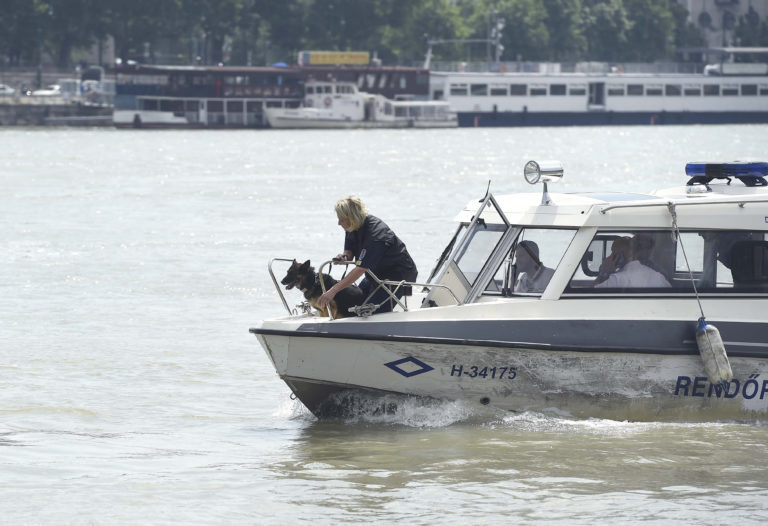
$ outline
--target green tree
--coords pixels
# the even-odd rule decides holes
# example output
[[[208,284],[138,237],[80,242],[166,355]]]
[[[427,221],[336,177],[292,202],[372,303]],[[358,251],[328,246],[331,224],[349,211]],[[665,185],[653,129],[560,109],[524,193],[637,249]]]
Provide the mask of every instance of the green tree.
[[[675,49],[690,47],[706,47],[706,40],[699,26],[693,23],[689,19],[689,13],[687,9],[679,3],[674,2],[670,4],[670,9],[674,20],[675,26],[673,32],[673,40]]]
[[[547,60],[564,61],[580,60],[585,56],[587,47],[587,40],[584,34],[582,19],[582,5],[580,0],[542,0],[547,13],[546,25],[549,29],[551,54]]]
[[[107,4],[104,16],[107,21],[108,33],[114,37],[117,56],[124,60],[140,58],[151,58],[152,44],[163,38],[184,35],[186,29],[181,0],[132,0],[128,2],[121,0],[102,0]],[[145,52],[150,52],[150,57],[144,57]]]
[[[4,5],[0,12],[0,53],[4,54],[11,66],[18,66],[27,63],[38,64],[40,57],[40,53],[43,47],[43,20],[47,13],[48,6],[38,0],[5,0]]]
[[[587,60],[616,61],[623,60],[627,55],[626,50],[632,25],[622,0],[585,0],[583,12],[584,31],[587,38]]]
[[[674,50],[674,36],[675,22],[668,0],[624,0],[628,17],[632,22],[627,34],[627,45],[625,49],[624,60],[637,61],[652,61],[667,58],[671,58]]]
[[[758,14],[751,5],[746,15],[740,18],[739,23],[735,30],[735,37],[741,46],[751,46],[755,47],[768,46],[768,23],[764,20],[761,21]]]

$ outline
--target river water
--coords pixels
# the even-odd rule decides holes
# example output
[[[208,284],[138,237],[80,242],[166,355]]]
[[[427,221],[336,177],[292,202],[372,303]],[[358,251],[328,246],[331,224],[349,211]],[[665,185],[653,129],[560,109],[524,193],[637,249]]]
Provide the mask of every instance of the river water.
[[[327,131],[131,131],[72,129],[1,129],[0,136],[0,522],[6,524],[600,524],[764,524],[768,517],[768,423],[642,423],[570,419],[532,413],[509,414],[452,403],[405,403],[392,415],[361,414],[340,422],[319,422],[291,399],[248,327],[284,311],[266,271],[272,256],[324,261],[342,250],[343,234],[332,210],[337,198],[356,193],[406,241],[424,279],[454,230],[453,217],[469,200],[483,197],[489,180],[494,193],[531,190],[522,177],[522,164],[531,159],[560,159],[567,174],[556,190],[649,190],[683,183],[685,161],[767,159],[768,125],[724,126]]]

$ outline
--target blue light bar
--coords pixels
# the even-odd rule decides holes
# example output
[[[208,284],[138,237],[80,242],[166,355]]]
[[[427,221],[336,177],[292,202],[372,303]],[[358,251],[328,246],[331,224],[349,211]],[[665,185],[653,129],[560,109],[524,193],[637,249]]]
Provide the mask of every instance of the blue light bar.
[[[719,163],[693,162],[687,163],[685,169],[687,175],[692,176],[688,183],[689,186],[696,183],[705,184],[709,183],[713,179],[726,179],[731,177],[740,179],[747,186],[764,186],[768,185],[764,177],[768,176],[768,162],[737,162]]]

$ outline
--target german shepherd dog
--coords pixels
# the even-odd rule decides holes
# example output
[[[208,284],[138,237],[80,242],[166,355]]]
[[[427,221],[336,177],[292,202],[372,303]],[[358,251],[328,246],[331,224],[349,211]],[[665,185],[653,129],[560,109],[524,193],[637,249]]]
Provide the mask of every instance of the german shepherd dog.
[[[352,317],[356,315],[349,312],[349,308],[362,304],[364,297],[363,291],[357,285],[351,285],[340,291],[328,305],[328,308],[322,308],[316,303],[323,293],[319,276],[310,264],[310,259],[301,264],[294,260],[281,282],[288,291],[295,287],[302,291],[306,300],[323,316],[329,316],[328,309],[335,318]],[[327,290],[339,281],[323,272],[323,282]]]

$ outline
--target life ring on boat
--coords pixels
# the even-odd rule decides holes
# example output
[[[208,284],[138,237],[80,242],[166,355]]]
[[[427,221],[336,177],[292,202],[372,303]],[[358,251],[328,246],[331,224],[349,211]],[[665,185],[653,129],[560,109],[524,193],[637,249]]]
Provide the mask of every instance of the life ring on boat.
[[[329,97],[325,97],[324,102],[325,106],[327,107],[331,106],[332,102],[332,101],[331,97],[327,96]]]

